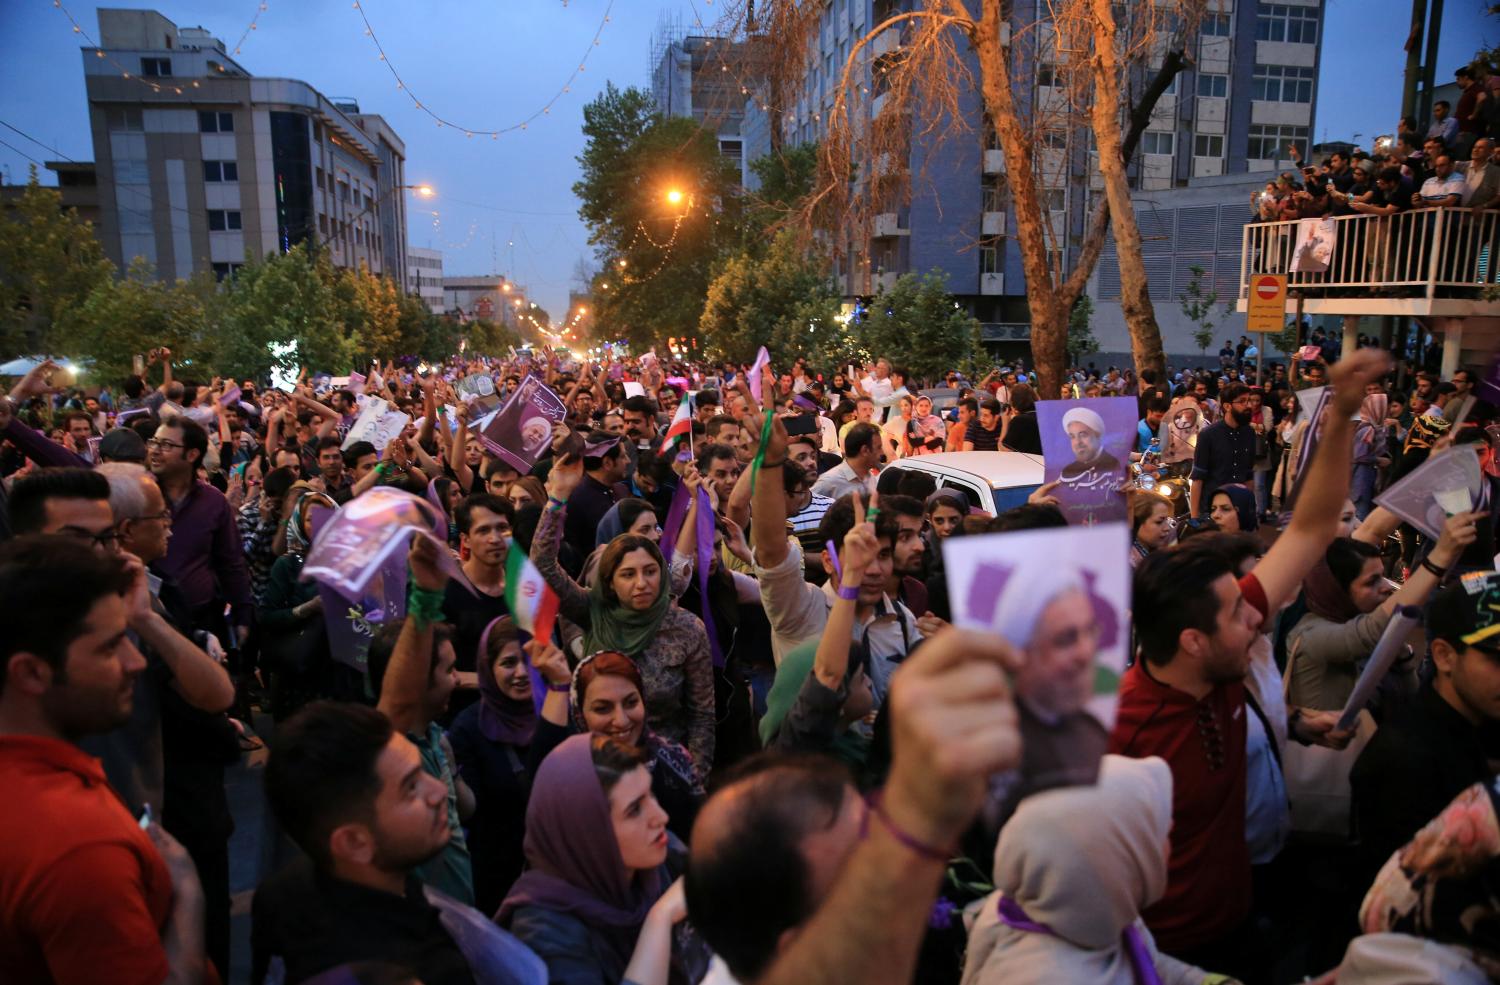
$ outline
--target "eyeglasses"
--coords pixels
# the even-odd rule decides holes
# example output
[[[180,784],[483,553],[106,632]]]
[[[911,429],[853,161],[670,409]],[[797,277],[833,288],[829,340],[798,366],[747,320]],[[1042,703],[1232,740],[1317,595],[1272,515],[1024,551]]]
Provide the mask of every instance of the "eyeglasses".
[[[160,522],[169,523],[173,520],[173,515],[169,508],[158,514],[147,515],[136,518],[137,522],[155,521]]]
[[[185,447],[184,444],[156,438],[146,439],[145,444],[148,449],[168,449],[172,448],[181,449]]]
[[[90,543],[97,549],[113,553],[122,537],[113,529],[100,533],[95,533],[76,527],[65,527],[57,532],[61,535],[82,542]]]

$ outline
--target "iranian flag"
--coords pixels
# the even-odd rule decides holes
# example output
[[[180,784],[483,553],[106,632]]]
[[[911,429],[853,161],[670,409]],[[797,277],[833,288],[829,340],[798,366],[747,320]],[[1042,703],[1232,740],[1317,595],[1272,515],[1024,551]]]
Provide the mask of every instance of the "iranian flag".
[[[677,445],[690,439],[694,409],[691,395],[684,394],[678,406],[673,419],[664,437],[660,450],[662,455],[668,454]]]
[[[506,566],[506,600],[517,626],[535,638],[549,639],[559,607],[559,597],[546,583],[538,570],[523,551],[513,546],[508,552]]]

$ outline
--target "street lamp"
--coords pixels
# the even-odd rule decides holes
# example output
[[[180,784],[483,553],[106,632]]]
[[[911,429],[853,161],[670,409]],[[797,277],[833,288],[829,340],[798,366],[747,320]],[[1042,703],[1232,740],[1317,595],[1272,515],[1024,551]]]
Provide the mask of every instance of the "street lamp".
[[[666,194],[666,199],[669,204],[675,205],[680,204],[683,200],[683,193],[678,189],[670,189]]]
[[[424,184],[417,185],[403,186],[402,187],[413,189],[419,197],[430,198],[435,195],[435,191],[430,185]]]

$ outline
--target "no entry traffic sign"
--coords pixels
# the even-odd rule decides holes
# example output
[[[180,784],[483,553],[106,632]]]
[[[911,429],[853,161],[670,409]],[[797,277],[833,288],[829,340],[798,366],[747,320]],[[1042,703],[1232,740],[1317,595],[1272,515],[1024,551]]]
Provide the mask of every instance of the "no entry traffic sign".
[[[1286,277],[1280,274],[1255,274],[1251,278],[1247,309],[1247,330],[1253,332],[1280,332],[1285,325]]]

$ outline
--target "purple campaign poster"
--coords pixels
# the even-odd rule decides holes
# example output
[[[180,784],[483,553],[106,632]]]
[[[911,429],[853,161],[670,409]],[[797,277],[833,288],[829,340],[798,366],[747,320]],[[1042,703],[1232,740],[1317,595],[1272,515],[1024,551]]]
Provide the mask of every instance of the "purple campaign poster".
[[[1073,400],[1039,401],[1036,406],[1045,467],[1045,482],[1059,482],[1054,492],[1070,524],[1087,525],[1125,520],[1126,510],[1123,492],[1129,455],[1137,436],[1136,400],[1116,397]]]
[[[351,603],[362,604],[372,583],[390,565],[406,563],[403,554],[411,536],[426,536],[438,543],[440,561],[450,576],[467,583],[446,544],[433,535],[435,530],[447,528],[434,506],[423,498],[390,487],[376,486],[347,503],[320,530],[303,567],[302,578],[315,580],[336,592]]]
[[[529,374],[480,434],[487,450],[506,461],[523,474],[528,474],[546,451],[551,440],[552,425],[566,419],[566,410],[561,399],[538,378]]]

